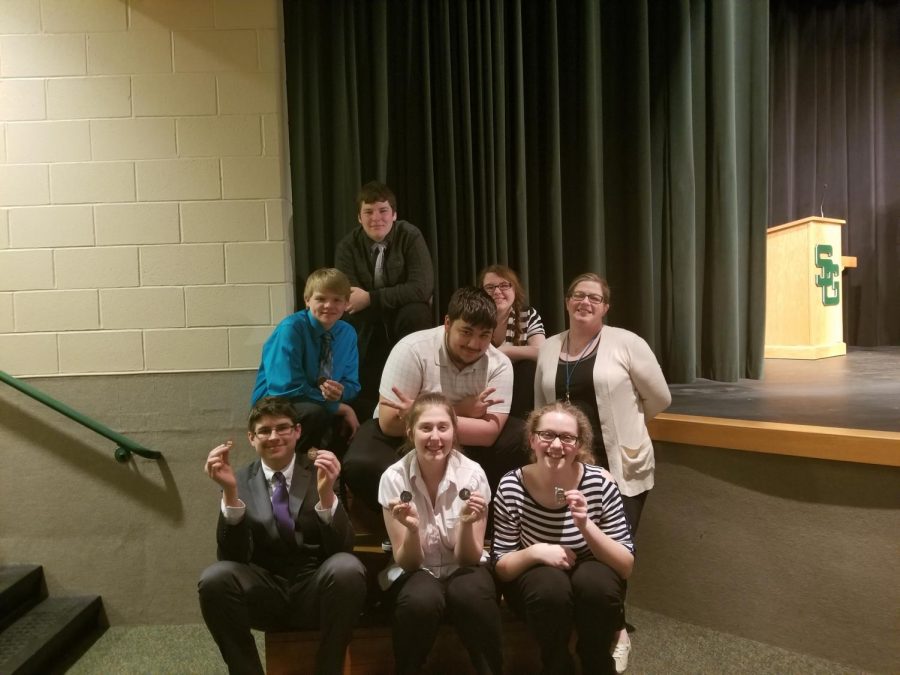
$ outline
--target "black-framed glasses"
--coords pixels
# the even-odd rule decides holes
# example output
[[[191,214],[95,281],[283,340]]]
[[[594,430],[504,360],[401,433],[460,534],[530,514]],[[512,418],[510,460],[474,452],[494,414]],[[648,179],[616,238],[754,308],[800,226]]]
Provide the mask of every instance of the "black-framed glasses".
[[[489,294],[492,294],[496,290],[500,290],[504,292],[510,290],[512,287],[512,283],[505,281],[495,284],[485,284],[482,289]]]
[[[263,427],[254,432],[255,436],[261,439],[269,438],[274,433],[280,436],[287,436],[294,429],[296,425],[290,424],[280,424],[273,428]]]
[[[549,444],[558,438],[563,446],[572,447],[576,446],[580,439],[578,436],[566,433],[559,433],[548,430],[539,430],[534,432],[534,433],[541,441]]]
[[[572,293],[569,297],[576,302],[580,302],[586,299],[592,304],[595,305],[603,304],[605,300],[604,296],[596,293],[586,293],[581,291],[577,291]]]

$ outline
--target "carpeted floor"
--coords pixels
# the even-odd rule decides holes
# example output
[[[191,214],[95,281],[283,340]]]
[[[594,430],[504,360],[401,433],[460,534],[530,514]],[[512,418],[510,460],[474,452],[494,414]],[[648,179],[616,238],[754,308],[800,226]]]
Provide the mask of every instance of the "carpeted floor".
[[[632,636],[633,650],[628,673],[632,675],[646,674],[744,673],[751,674],[849,674],[863,671],[813,657],[673,620],[664,616],[629,607],[629,621],[639,628]],[[204,625],[178,626],[115,626],[108,629],[105,633],[68,672],[77,675],[139,675],[151,674],[178,675],[198,675],[226,673],[217,650]],[[261,655],[263,651],[262,634],[256,635]]]

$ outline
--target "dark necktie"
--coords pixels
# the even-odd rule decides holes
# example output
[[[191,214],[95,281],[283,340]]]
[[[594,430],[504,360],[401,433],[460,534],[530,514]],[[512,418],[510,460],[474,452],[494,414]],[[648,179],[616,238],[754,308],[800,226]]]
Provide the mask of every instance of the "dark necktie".
[[[386,245],[384,242],[378,242],[373,245],[373,250],[376,254],[374,266],[374,285],[375,289],[383,288],[385,284],[384,275],[384,256]]]
[[[279,533],[286,542],[290,543],[295,541],[294,534],[294,522],[290,515],[289,506],[289,496],[284,475],[280,472],[275,472],[272,479],[274,484],[272,499],[273,512]]]
[[[324,381],[332,379],[333,373],[332,334],[329,332],[324,332],[321,337],[321,342],[318,377],[317,382],[321,385]]]

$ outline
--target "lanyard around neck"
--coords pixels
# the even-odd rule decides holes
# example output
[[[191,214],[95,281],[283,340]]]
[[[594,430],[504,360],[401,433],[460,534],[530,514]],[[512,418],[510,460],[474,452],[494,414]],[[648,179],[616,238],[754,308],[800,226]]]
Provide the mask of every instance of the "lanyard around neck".
[[[602,329],[592,338],[582,351],[578,358],[570,370],[570,361],[565,361],[566,375],[566,389],[565,387],[566,402],[570,404],[570,388],[571,380],[576,368],[582,361],[588,353],[592,352],[594,347],[599,341]],[[566,336],[566,351],[568,354],[569,337],[569,333]]]

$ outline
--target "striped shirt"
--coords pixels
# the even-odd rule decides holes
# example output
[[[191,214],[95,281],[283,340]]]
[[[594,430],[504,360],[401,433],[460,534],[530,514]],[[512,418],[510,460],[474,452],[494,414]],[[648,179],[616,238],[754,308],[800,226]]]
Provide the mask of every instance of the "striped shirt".
[[[541,317],[534,308],[529,307],[521,311],[519,315],[519,327],[520,333],[519,340],[515,342],[515,337],[516,319],[511,312],[507,320],[507,326],[505,342],[518,346],[522,346],[526,345],[529,338],[535,335],[546,335]]]
[[[573,521],[571,513],[566,505],[556,508],[546,508],[535,501],[528,492],[523,482],[522,469],[517,469],[506,474],[500,481],[494,503],[494,534],[492,552],[495,561],[508,553],[524,549],[538,543],[558,544],[572,549],[579,562],[594,559],[591,550]],[[582,478],[578,488],[584,495],[588,504],[588,517],[607,535],[633,553],[634,549],[620,494],[615,482],[606,478],[598,466],[585,464]]]

